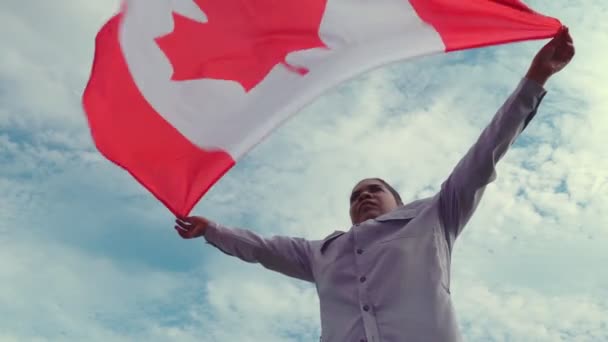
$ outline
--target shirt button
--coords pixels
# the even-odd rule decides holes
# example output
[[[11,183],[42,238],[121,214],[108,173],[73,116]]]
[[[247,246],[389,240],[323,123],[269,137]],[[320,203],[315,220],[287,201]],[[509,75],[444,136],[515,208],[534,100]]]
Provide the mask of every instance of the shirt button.
[[[363,250],[361,249],[357,249],[356,252],[358,254],[362,254],[363,252]]]
[[[364,305],[363,308],[363,310],[367,312],[368,310],[369,312],[370,308],[368,305]]]
[[[361,276],[363,277],[360,277],[360,282],[362,283],[366,281],[366,277],[365,276]]]

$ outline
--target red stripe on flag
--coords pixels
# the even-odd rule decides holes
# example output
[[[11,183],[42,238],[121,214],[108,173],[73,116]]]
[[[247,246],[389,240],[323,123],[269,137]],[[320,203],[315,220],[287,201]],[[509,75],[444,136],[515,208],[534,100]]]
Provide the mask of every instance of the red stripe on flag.
[[[421,19],[435,28],[441,37],[446,48],[446,52],[527,40],[548,38],[554,36],[562,25],[559,20],[537,13],[519,0],[410,0],[410,2]]]
[[[186,216],[200,199],[218,179],[236,163],[230,155],[222,151],[205,151],[192,143],[159,115],[149,104],[140,92],[131,76],[121,50],[119,41],[120,13],[107,22],[96,37],[96,47],[91,76],[83,95],[83,103],[95,145],[105,157],[126,170],[146,188],[176,216]]]

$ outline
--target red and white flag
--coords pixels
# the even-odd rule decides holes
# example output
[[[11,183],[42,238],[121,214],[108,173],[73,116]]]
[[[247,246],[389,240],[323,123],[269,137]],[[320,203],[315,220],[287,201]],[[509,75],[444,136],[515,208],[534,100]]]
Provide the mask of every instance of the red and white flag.
[[[105,157],[125,169],[177,216],[186,216],[199,200],[239,159],[288,118],[328,89],[363,72],[388,63],[431,54],[554,36],[562,25],[558,20],[535,12],[518,0],[180,0],[125,0],[120,12],[106,23],[97,35],[95,55],[90,79],[83,96],[83,103],[95,144]]]

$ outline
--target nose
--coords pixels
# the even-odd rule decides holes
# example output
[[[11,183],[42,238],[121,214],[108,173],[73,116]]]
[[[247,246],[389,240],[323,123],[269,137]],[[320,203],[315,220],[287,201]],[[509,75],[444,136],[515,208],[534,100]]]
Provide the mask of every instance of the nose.
[[[364,191],[360,194],[359,199],[359,201],[362,201],[368,199],[372,197],[371,193],[368,191]]]

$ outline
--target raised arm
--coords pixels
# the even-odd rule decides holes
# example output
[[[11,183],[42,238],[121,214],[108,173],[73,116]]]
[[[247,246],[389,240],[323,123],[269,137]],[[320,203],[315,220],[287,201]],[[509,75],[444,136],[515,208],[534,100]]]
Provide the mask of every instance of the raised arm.
[[[189,239],[204,236],[206,241],[224,253],[250,263],[258,263],[266,268],[288,276],[307,281],[314,282],[310,261],[310,246],[306,239],[277,236],[267,239],[247,230],[236,228],[227,228],[201,217],[192,216],[188,218],[176,220],[176,229],[182,238]]]
[[[549,77],[561,70],[569,63],[574,54],[574,47],[568,29],[564,27],[556,36],[539,51],[533,60],[526,76],[494,116],[490,123],[483,131],[477,141],[460,161],[447,179],[442,185],[439,198],[441,216],[448,240],[451,244],[460,233],[474,212],[483,194],[485,187],[496,178],[495,166],[507,151],[534,116],[540,103],[546,92],[543,87]]]

